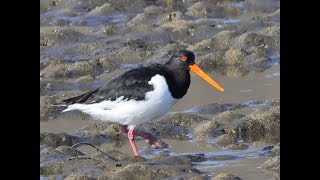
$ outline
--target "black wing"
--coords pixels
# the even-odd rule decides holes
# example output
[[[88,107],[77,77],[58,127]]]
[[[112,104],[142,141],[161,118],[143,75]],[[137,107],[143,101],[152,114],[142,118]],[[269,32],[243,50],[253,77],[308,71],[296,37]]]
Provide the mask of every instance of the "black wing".
[[[114,101],[119,97],[124,96],[124,100],[129,100],[133,99],[137,100],[141,100],[145,99],[145,94],[150,91],[151,91],[155,88],[148,83],[151,79],[151,78],[157,74],[167,76],[166,72],[163,66],[159,64],[149,67],[142,67],[130,70],[110,81],[103,86],[97,89],[81,95],[76,97],[71,98],[63,101],[67,104],[81,103],[86,104],[96,103],[100,102],[104,100],[109,100]]]

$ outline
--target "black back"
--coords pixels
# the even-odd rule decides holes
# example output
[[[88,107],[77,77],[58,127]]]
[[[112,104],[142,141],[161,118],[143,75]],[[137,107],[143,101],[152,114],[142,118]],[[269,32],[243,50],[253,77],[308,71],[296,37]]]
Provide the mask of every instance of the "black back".
[[[146,67],[141,67],[134,69],[128,71],[114,79],[110,81],[103,86],[90,92],[63,101],[68,105],[76,103],[82,103],[87,104],[96,103],[100,102],[104,100],[109,100],[113,101],[122,96],[124,97],[124,100],[129,100],[133,99],[137,100],[141,100],[145,99],[146,93],[154,89],[152,85],[148,84],[152,77],[158,74],[165,77],[169,90],[174,98],[179,99],[183,97],[187,92],[190,85],[190,81],[189,64],[194,64],[194,54],[190,51],[182,50],[171,57],[169,61],[165,64],[154,64],[150,66]],[[182,56],[186,56],[188,60],[182,61],[181,59]]]

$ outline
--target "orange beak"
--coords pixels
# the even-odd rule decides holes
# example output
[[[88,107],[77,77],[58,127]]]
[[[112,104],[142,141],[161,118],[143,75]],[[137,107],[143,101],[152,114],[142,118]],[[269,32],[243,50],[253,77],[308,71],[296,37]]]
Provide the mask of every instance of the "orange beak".
[[[198,75],[206,81],[211,85],[219,90],[223,92],[224,90],[225,89],[214,80],[203,71],[198,65],[194,64],[193,65],[189,65],[191,71]]]

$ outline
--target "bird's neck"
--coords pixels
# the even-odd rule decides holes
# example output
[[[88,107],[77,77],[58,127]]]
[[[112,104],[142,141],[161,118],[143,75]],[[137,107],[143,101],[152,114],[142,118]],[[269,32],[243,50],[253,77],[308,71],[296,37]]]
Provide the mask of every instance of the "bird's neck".
[[[172,96],[177,99],[181,99],[187,92],[188,89],[190,85],[190,74],[189,70],[172,68],[173,67],[167,66],[166,67],[168,74],[167,82]]]

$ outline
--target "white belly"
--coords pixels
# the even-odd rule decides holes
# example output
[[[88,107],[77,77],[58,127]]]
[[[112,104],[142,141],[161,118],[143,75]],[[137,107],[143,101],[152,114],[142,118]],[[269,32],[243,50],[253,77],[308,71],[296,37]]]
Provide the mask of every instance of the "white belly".
[[[172,97],[167,85],[166,81],[164,77],[159,75],[156,75],[147,83],[154,86],[154,90],[146,93],[145,100],[137,101],[132,99],[128,101],[123,101],[123,97],[119,97],[116,101],[103,101],[97,104],[74,104],[69,106],[65,111],[74,110],[79,110],[90,115],[94,118],[103,121],[117,122],[117,123],[129,125],[129,127],[133,127],[146,121],[149,121],[158,117],[168,112],[171,108],[178,100]]]

